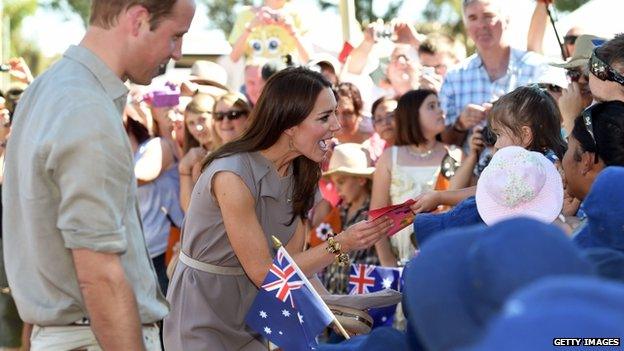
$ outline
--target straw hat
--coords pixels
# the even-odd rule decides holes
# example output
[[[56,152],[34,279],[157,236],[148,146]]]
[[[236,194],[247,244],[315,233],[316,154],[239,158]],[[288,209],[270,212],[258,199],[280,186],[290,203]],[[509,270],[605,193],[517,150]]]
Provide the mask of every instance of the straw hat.
[[[329,163],[328,171],[323,173],[323,176],[326,177],[335,174],[341,174],[371,178],[374,172],[375,168],[370,166],[370,159],[366,151],[362,148],[361,144],[351,143],[346,143],[344,144],[340,144],[335,147]]]
[[[510,146],[501,149],[496,152],[478,180],[476,194],[476,203],[479,214],[485,223],[490,225],[505,219],[522,216],[533,218],[548,223],[552,223],[560,213],[563,203],[563,185],[561,176],[552,162],[540,153],[529,151],[517,146]]]
[[[557,62],[549,63],[551,66],[569,69],[585,66],[587,65],[592,53],[593,49],[598,46],[602,45],[606,40],[602,38],[596,36],[590,35],[585,34],[578,37],[575,43],[575,48],[572,56],[563,62]]]

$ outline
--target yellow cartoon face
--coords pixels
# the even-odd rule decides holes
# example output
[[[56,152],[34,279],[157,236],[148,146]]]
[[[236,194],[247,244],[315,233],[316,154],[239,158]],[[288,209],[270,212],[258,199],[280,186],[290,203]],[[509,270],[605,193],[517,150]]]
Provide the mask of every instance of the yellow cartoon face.
[[[246,55],[249,57],[262,57],[270,59],[278,58],[290,53],[293,54],[296,49],[294,40],[282,26],[272,24],[256,27],[250,34],[248,41],[248,45],[246,49]]]

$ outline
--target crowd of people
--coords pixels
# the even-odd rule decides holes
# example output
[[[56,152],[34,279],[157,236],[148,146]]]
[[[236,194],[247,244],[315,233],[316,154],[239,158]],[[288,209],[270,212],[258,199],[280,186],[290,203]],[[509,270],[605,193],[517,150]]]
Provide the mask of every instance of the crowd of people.
[[[243,8],[229,37],[233,51],[216,62],[197,60],[182,82],[157,78],[166,62],[182,58],[181,45],[195,12],[194,0],[92,1],[90,23],[80,45],[71,46],[59,61],[34,80],[23,59],[9,61],[14,84],[0,99],[0,164],[2,168],[2,266],[0,280],[0,350],[265,350],[269,335],[245,325],[245,317],[270,268],[276,251],[272,237],[277,238],[321,296],[350,294],[350,265],[393,268],[400,272],[402,301],[383,324],[348,330],[349,341],[330,327],[317,338],[320,350],[444,350],[551,349],[556,338],[624,338],[624,204],[619,195],[624,187],[624,33],[606,39],[591,35],[591,26],[571,28],[564,38],[563,61],[549,62],[541,54],[549,0],[537,0],[525,48],[509,45],[509,17],[501,0],[462,0],[462,17],[467,36],[475,43],[475,53],[467,57],[465,47],[441,33],[422,34],[407,22],[374,23],[364,29],[364,40],[346,56],[314,52],[306,36],[306,22],[287,0],[265,0],[262,6]],[[409,203],[409,224],[388,236],[395,223],[389,216],[371,217],[370,210]],[[381,46],[392,46],[385,58]]]

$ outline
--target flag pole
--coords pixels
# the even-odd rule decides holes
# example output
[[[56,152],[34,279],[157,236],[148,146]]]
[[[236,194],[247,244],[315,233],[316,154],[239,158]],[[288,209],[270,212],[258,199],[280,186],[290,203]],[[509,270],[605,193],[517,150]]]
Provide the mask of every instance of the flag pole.
[[[296,264],[294,266],[297,271],[311,291],[319,301],[321,301],[322,305],[333,318],[333,321],[332,321],[342,335],[348,341],[350,337],[344,328],[338,320],[333,312],[325,303],[320,296],[316,290]],[[284,245],[280,241],[276,236],[271,236],[273,243],[274,247],[278,249]],[[284,252],[290,261],[295,262],[290,256],[284,247]]]

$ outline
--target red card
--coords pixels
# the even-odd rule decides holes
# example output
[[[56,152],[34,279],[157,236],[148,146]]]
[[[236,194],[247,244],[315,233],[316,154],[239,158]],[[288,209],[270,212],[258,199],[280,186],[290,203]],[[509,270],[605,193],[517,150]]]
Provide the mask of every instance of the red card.
[[[392,236],[402,229],[412,224],[415,214],[411,211],[410,206],[416,202],[412,199],[410,199],[405,202],[401,204],[389,206],[372,210],[368,212],[370,219],[374,220],[381,217],[385,215],[389,217],[393,220],[394,224],[388,232],[388,236]]]

